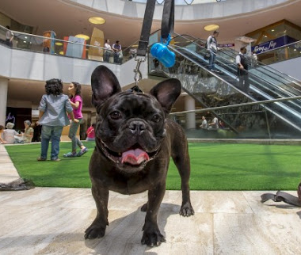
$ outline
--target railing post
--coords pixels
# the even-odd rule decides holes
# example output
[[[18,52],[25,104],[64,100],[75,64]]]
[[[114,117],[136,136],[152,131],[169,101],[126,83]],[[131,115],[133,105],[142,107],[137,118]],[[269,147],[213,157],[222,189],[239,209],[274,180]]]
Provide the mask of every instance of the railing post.
[[[268,118],[267,114],[267,110],[265,109],[264,108],[265,115],[267,126],[267,128],[269,139],[271,139],[270,127]]]

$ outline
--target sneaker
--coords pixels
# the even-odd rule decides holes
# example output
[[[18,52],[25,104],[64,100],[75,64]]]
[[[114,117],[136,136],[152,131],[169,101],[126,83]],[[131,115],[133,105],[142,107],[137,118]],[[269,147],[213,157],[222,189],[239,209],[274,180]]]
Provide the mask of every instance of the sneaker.
[[[76,157],[77,155],[75,151],[75,153],[71,152],[69,152],[65,154],[64,153],[63,157]]]
[[[51,161],[53,161],[57,162],[62,161],[58,158],[54,159],[51,159]]]
[[[85,148],[81,150],[77,153],[77,157],[80,157],[88,151],[88,150],[85,146]]]
[[[46,159],[44,158],[39,157],[38,159],[37,157],[37,161],[46,161]]]

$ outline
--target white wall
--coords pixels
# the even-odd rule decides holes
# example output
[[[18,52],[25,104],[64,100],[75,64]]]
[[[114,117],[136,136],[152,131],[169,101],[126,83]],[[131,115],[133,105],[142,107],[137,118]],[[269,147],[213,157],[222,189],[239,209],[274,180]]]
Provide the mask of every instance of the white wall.
[[[301,81],[301,57],[297,58],[284,61],[269,65],[271,67],[283,73],[287,74],[292,77],[293,77],[298,80]]]
[[[1,58],[0,65],[0,76],[8,78],[28,80],[44,81],[53,78],[59,78],[65,83],[76,81],[84,85],[90,85],[90,80],[93,70],[99,65],[105,65],[113,71],[118,79],[122,87],[130,84],[134,82],[134,70],[136,66],[136,61],[133,59],[122,65],[110,64],[96,61],[77,59],[54,55],[13,49],[0,45],[0,54]],[[147,78],[147,63],[143,62],[140,69],[144,78]]]

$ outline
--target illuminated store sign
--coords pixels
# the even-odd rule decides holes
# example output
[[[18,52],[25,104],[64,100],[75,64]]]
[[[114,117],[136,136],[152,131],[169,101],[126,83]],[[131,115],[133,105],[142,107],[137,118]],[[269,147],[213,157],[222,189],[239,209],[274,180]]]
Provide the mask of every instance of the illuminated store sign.
[[[252,51],[254,51],[254,53],[258,54],[275,49],[283,46],[287,44],[292,43],[296,41],[295,39],[288,36],[283,36],[276,39],[257,45],[253,47],[252,46]]]

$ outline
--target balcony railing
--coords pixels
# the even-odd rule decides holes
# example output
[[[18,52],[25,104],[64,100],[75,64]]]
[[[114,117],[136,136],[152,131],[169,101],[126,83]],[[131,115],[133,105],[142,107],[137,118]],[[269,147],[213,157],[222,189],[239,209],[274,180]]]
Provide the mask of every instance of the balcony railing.
[[[97,61],[104,62],[105,49],[101,46],[99,42],[94,43],[97,45],[91,45],[86,43],[82,40],[77,40],[74,36],[72,39],[74,40],[65,40],[42,36],[34,35],[26,33],[15,31],[11,31],[14,36],[10,46],[6,41],[6,33],[10,30],[0,25],[0,44],[5,45],[14,49],[54,55],[65,57],[84,59],[93,61]],[[114,52],[108,52],[109,57],[107,62],[114,64],[122,64],[135,56],[138,43],[136,42],[131,46],[122,50],[122,54],[119,56],[114,56]]]

